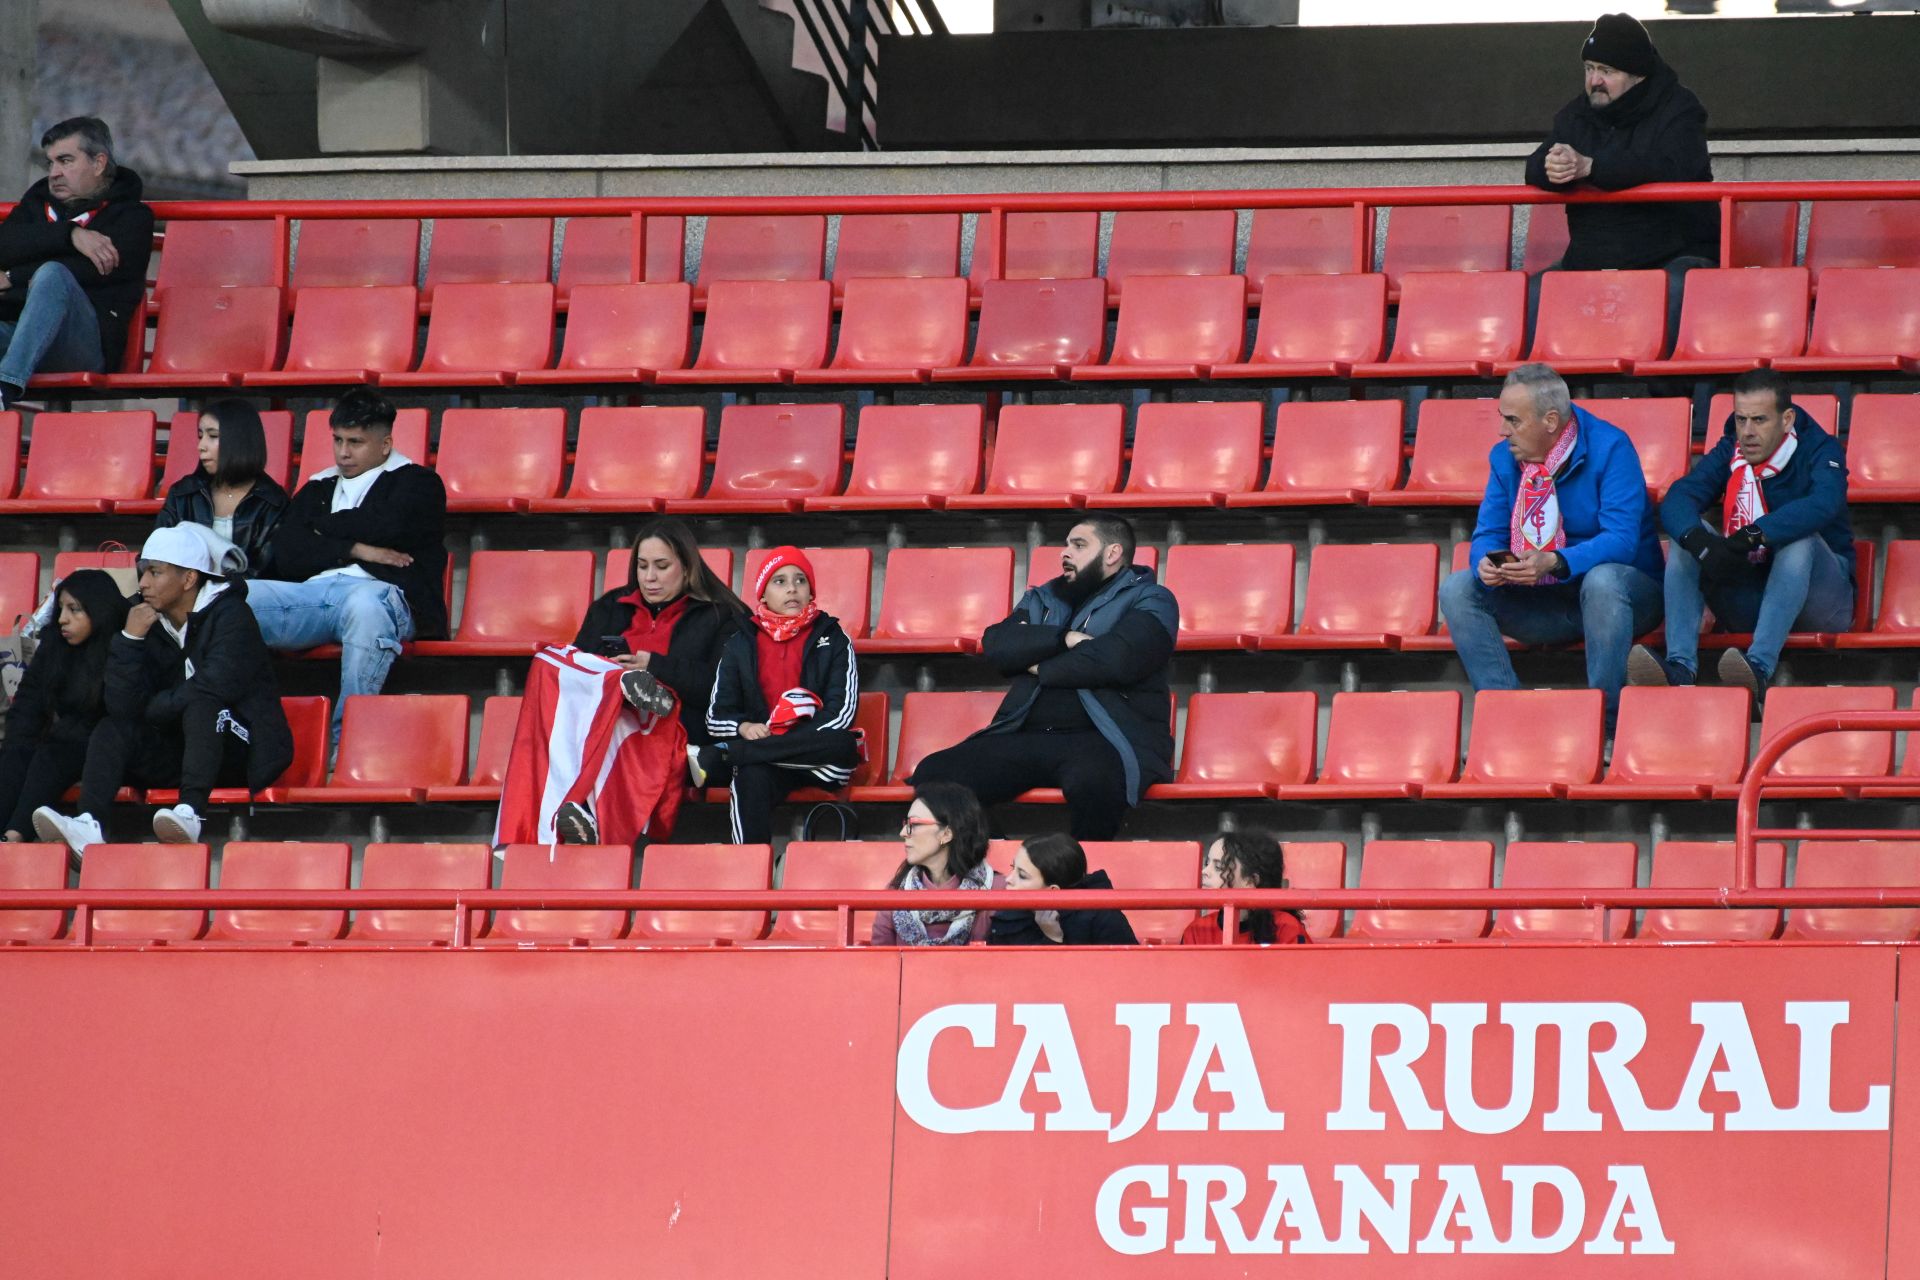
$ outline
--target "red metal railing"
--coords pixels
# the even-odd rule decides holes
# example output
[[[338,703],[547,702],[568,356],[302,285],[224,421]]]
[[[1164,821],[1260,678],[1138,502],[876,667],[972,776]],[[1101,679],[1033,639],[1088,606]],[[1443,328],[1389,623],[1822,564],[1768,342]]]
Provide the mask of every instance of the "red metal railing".
[[[1920,840],[1920,830],[1896,828],[1765,828],[1758,826],[1761,792],[1768,787],[1842,786],[1849,789],[1897,780],[1891,772],[1878,778],[1858,776],[1834,777],[1783,776],[1771,774],[1773,766],[1793,747],[1810,738],[1833,732],[1920,730],[1920,710],[1901,711],[1843,711],[1813,715],[1789,723],[1763,742],[1742,783],[1737,805],[1734,897],[1742,901],[1756,890],[1757,844],[1763,840]]]

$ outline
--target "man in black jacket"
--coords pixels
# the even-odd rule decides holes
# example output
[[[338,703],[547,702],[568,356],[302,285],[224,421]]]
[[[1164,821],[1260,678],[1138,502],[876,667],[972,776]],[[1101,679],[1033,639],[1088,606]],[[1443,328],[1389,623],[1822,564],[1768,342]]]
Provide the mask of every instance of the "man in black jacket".
[[[114,164],[109,126],[94,117],[78,117],[58,122],[41,137],[50,175],[31,186],[0,226],[0,411],[10,407],[23,393],[33,372],[97,372],[118,367],[128,339],[127,326],[144,290],[154,222],[152,210],[141,201],[143,185],[137,173]]]
[[[967,786],[985,806],[1010,800],[1030,788],[1056,786],[1064,791],[1074,838],[1110,840],[1150,784],[1172,778],[1171,697],[1167,671],[1178,629],[1178,606],[1172,594],[1154,582],[1153,571],[1133,564],[1135,537],[1127,520],[1102,513],[1072,527],[1065,546],[1061,576],[1026,592],[1009,617],[983,633],[983,655],[1013,681],[991,725],[960,743],[926,757],[917,768],[912,782],[951,781]]]
[[[1587,189],[1618,191],[1654,182],[1712,182],[1704,106],[1660,57],[1643,26],[1627,14],[1607,14],[1597,19],[1583,47],[1584,90],[1556,114],[1549,136],[1526,161],[1526,181],[1555,194]],[[1666,269],[1668,276],[1668,343],[1677,330],[1684,272],[1719,261],[1719,212],[1714,203],[1575,203],[1566,208],[1570,243],[1563,258],[1548,270]],[[1538,301],[1538,277],[1531,284],[1529,317]]]
[[[256,579],[248,597],[267,645],[274,650],[302,650],[333,642],[342,646],[340,695],[331,728],[336,745],[346,700],[353,695],[379,693],[405,641],[445,637],[448,619],[444,592],[446,489],[436,473],[393,450],[392,430],[397,411],[391,402],[364,387],[347,391],[331,413],[335,466],[317,473],[291,500],[274,531],[270,571],[276,580]]]
[[[152,830],[165,843],[197,843],[212,788],[221,784],[264,790],[293,762],[292,736],[281,705],[268,652],[246,602],[247,582],[222,576],[240,563],[231,543],[205,527],[188,524],[153,532],[141,552],[140,597],[109,649],[103,698],[106,715],[89,738],[81,783],[81,813],[69,818],[46,806],[33,812],[33,825],[42,840],[64,842],[76,856],[104,838],[97,816],[106,812],[121,785],[179,788],[179,803],[156,811]]]

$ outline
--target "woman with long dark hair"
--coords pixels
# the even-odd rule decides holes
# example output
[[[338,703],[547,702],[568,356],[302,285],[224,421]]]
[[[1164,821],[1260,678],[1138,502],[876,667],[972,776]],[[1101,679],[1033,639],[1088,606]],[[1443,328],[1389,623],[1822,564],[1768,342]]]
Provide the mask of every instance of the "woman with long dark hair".
[[[1201,883],[1203,888],[1286,888],[1284,852],[1279,841],[1265,832],[1238,831],[1220,834],[1207,848],[1202,866]],[[1263,945],[1308,943],[1303,917],[1296,910],[1240,909],[1236,925],[1237,939]],[[1195,919],[1183,933],[1181,944],[1218,944],[1225,941],[1221,911]]]
[[[901,831],[905,857],[886,887],[891,889],[978,890],[1006,887],[1004,878],[992,871],[986,860],[989,840],[985,818],[974,794],[966,788],[952,783],[930,783],[917,787]],[[902,910],[880,913],[873,924],[872,941],[875,945],[962,945],[986,938],[995,912],[988,910]]]
[[[272,535],[290,498],[284,488],[266,473],[268,460],[264,431],[259,413],[243,399],[224,399],[208,405],[197,420],[199,466],[171,485],[155,525],[161,529],[189,522],[210,527],[242,549],[248,560],[245,577],[260,577],[269,566]]]
[[[995,911],[988,939],[989,945],[1136,945],[1138,940],[1124,912],[1110,908],[1084,908],[1067,910]],[[1110,890],[1113,886],[1105,870],[1088,870],[1086,852],[1079,842],[1066,834],[1051,834],[1028,838],[1014,858],[1007,887],[1019,890],[1045,889]]]

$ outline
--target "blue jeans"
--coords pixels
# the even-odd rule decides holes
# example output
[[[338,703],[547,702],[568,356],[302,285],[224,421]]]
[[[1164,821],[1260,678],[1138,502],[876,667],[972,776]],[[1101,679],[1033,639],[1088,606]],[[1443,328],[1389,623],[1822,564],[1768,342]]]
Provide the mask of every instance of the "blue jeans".
[[[247,598],[268,648],[279,650],[303,650],[334,642],[342,646],[340,693],[333,712],[332,734],[336,743],[347,697],[380,692],[403,643],[414,636],[414,623],[402,589],[392,584],[338,573],[301,582],[249,580]]]
[[[1764,572],[1739,581],[1702,583],[1699,562],[1678,549],[1667,561],[1664,586],[1667,626],[1667,658],[1697,672],[1698,637],[1705,605],[1710,604],[1721,630],[1753,633],[1746,652],[1753,664],[1769,674],[1776,671],[1780,654],[1790,630],[1841,632],[1850,627],[1855,603],[1855,583],[1847,567],[1819,535],[1811,535],[1772,550]]]
[[[0,323],[0,380],[23,389],[34,372],[97,372],[105,369],[97,312],[67,267],[58,263],[45,263],[36,269],[27,283],[24,307],[17,321]]]
[[[1661,590],[1653,578],[1628,564],[1606,563],[1595,567],[1575,582],[1532,587],[1486,587],[1471,568],[1451,574],[1442,583],[1439,602],[1458,654],[1475,691],[1521,689],[1502,637],[1509,636],[1526,645],[1550,645],[1584,640],[1588,685],[1603,692],[1607,726],[1613,725],[1629,650],[1635,637],[1652,629],[1660,620]]]

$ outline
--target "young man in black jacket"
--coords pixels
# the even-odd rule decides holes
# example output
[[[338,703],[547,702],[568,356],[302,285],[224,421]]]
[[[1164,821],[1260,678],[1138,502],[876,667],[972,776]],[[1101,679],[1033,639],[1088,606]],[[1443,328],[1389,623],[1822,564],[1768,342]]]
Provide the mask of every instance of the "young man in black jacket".
[[[23,393],[33,372],[98,372],[118,367],[128,339],[127,327],[144,290],[154,222],[152,210],[141,201],[143,185],[137,173],[114,164],[109,126],[94,117],[76,117],[56,123],[41,137],[50,175],[31,186],[0,226],[0,411],[10,407]]]
[[[346,700],[353,695],[379,693],[405,641],[445,637],[448,619],[444,592],[446,489],[436,473],[393,450],[392,430],[397,411],[390,401],[365,388],[355,388],[343,396],[331,413],[335,466],[319,472],[295,494],[274,530],[271,570],[274,580],[256,579],[248,596],[266,644],[274,650],[302,650],[333,642],[342,646],[340,694],[331,728],[336,745]]]
[[[141,552],[140,602],[129,611],[123,631],[112,640],[105,673],[103,718],[89,739],[81,783],[81,813],[69,818],[46,806],[33,812],[33,825],[42,840],[64,842],[76,856],[104,838],[97,815],[106,812],[120,786],[179,787],[179,804],[156,811],[152,830],[165,843],[197,843],[213,786],[242,784],[255,792],[271,784],[293,761],[293,745],[267,651],[246,601],[248,583],[222,576],[239,562],[230,543],[203,526],[181,525],[151,534]]]

